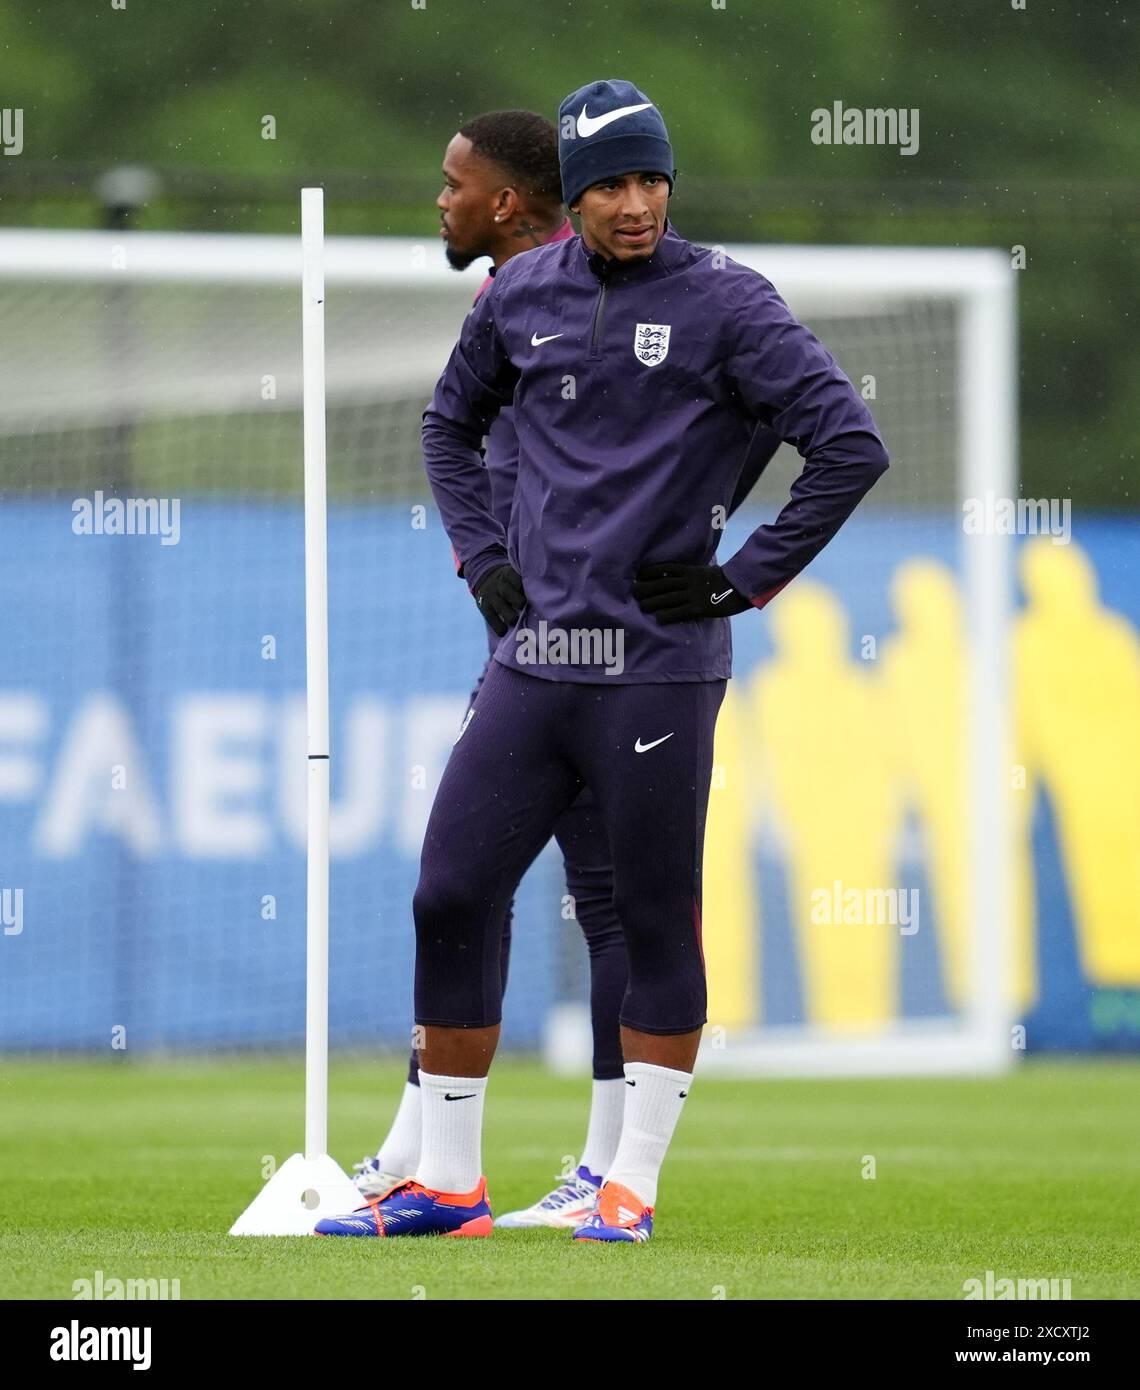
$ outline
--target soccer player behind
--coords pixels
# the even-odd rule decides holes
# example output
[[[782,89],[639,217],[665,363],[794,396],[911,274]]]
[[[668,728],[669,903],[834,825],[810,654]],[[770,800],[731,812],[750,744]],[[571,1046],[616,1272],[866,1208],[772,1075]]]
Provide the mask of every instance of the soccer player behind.
[[[612,878],[605,829],[589,791],[585,788],[552,827],[563,856],[567,887],[589,954],[593,1057],[593,1079],[589,1120],[577,1170],[529,1208],[499,1217],[496,1224],[509,1227],[578,1225],[588,1215],[617,1147],[625,1101],[618,1016],[628,976],[625,943],[612,903]],[[575,235],[562,203],[557,135],[548,119],[527,110],[487,112],[468,121],[448,143],[442,166],[445,185],[437,199],[446,258],[460,272],[484,255],[492,259],[490,274],[478,292],[484,294],[500,267],[521,252]],[[377,1151],[356,1165],[354,1181],[364,1197],[380,1197],[417,1168],[421,1149],[422,1113],[418,1058],[413,1049],[403,1095],[389,1132]],[[505,535],[514,493],[518,451],[510,408],[505,408],[488,431],[484,461],[492,511]],[[513,905],[509,898],[502,912],[499,963],[501,990],[507,986]],[[487,609],[486,626],[491,654],[506,628],[493,609]],[[468,701],[468,718],[485,676],[485,666]]]
[[[501,1018],[500,912],[567,807],[589,787],[609,837],[615,907],[627,944],[629,981],[620,1016],[626,1098],[619,1146],[590,1214],[573,1238],[637,1243],[650,1238],[660,1170],[689,1089],[706,1010],[700,879],[715,720],[731,670],[730,616],[763,607],[820,552],[889,463],[869,409],[829,354],[761,275],[683,239],[667,223],[675,162],[663,118],[651,101],[628,81],[597,81],[568,96],[560,109],[559,150],[564,200],[581,218],[582,234],[509,261],[470,313],[423,421],[425,460],[436,501],[476,602],[515,623],[499,643],[466,726],[452,751],[429,817],[413,908],[417,934],[415,1017],[422,1031],[423,1144],[415,1176],[357,1213],[317,1223],[321,1235],[488,1235],[493,1224],[480,1157],[483,1098]],[[724,517],[758,424],[796,446],[805,465],[775,523],[760,526],[722,567],[714,562]],[[511,404],[519,447],[517,479],[507,535],[491,509],[478,445],[497,414]],[[534,628],[547,632],[603,630],[623,641],[621,670],[591,643],[572,660],[535,658]]]

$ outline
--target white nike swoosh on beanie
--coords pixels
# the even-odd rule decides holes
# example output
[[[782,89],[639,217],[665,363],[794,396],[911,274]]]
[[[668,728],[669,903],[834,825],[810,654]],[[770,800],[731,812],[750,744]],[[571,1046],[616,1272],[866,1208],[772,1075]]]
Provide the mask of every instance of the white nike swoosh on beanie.
[[[622,107],[592,118],[587,115],[585,103],[577,119],[577,134],[583,138],[588,138],[614,121],[626,116],[651,107],[652,102],[645,102],[640,104]]]

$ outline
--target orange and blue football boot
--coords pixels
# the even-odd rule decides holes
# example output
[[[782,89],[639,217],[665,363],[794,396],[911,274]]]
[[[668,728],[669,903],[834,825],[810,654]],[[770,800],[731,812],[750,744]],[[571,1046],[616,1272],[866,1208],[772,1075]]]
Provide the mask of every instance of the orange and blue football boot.
[[[488,1236],[492,1234],[493,1220],[484,1177],[475,1188],[466,1194],[447,1193],[431,1190],[410,1179],[399,1181],[380,1197],[371,1199],[363,1206],[346,1215],[322,1219],[316,1225],[314,1234],[325,1236],[366,1236],[379,1237],[439,1235],[461,1237]]]
[[[617,1242],[644,1242],[649,1240],[653,1226],[653,1208],[647,1206],[629,1189],[621,1184],[607,1181],[600,1190],[593,1211],[575,1231],[572,1239]]]

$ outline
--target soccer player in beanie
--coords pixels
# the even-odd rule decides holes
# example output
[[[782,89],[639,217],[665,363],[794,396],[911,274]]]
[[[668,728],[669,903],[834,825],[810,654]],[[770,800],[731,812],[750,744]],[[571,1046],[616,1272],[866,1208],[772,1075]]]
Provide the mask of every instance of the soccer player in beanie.
[[[581,235],[509,260],[469,315],[424,419],[424,456],[437,504],[473,595],[493,583],[498,611],[516,619],[496,649],[471,717],[452,751],[428,822],[413,908],[417,934],[415,1014],[422,1031],[423,1148],[415,1177],[359,1215],[318,1223],[323,1234],[489,1234],[492,1220],[480,1161],[482,1103],[502,1013],[498,937],[502,908],[567,806],[589,786],[608,832],[615,903],[627,946],[629,981],[621,1012],[626,1102],[618,1151],[578,1239],[640,1243],[651,1236],[661,1167],[690,1086],[705,1013],[700,877],[715,720],[731,670],[730,616],[764,606],[820,552],[889,463],[866,404],[828,353],[762,276],[679,237],[665,215],[675,170],[664,119],[646,95],[626,81],[597,81],[570,95],[560,108],[559,145],[564,201],[581,215]],[[805,462],[788,504],[720,568],[716,543],[757,424],[795,445]],[[478,444],[498,412],[511,404],[519,443],[517,482],[506,536],[491,510]],[[624,638],[620,670],[592,645],[572,659],[534,659],[533,627],[551,631],[608,629]]]

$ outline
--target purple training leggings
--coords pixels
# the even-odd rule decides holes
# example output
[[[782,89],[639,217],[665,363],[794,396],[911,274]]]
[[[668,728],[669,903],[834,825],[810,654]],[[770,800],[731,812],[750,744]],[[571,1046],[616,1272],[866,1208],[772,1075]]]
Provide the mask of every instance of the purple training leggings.
[[[705,1023],[705,983],[701,938],[701,864],[716,717],[725,692],[726,681],[605,685],[551,680],[525,674],[492,661],[438,789],[426,831],[413,907],[417,936],[415,1012],[418,1025],[485,1027],[501,1021],[503,921],[519,881],[585,787],[591,792],[611,850],[613,907],[625,937],[630,972],[619,1021],[639,1031],[660,1034],[688,1033]]]

